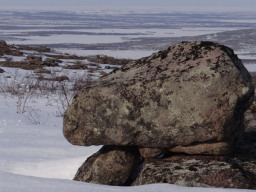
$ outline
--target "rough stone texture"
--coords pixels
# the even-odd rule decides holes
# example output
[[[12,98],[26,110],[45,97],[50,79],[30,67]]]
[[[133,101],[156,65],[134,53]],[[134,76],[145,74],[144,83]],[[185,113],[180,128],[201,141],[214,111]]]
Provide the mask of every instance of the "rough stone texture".
[[[145,58],[132,62],[104,77],[84,89],[75,97],[64,116],[64,135],[70,143],[77,145],[125,145],[154,148],[172,148],[176,146],[188,146],[206,143],[215,145],[221,142],[231,144],[236,141],[243,129],[243,119],[244,112],[250,105],[253,99],[254,89],[251,83],[251,76],[230,48],[210,42],[183,42]]]
[[[169,150],[168,149],[154,148],[139,148],[139,151],[142,157],[145,158],[151,158],[155,157],[160,156],[169,152]]]
[[[225,188],[256,189],[255,175],[244,171],[243,169],[230,159],[226,159],[222,157],[206,156],[175,156],[165,159],[154,159],[146,160],[142,169],[138,176],[132,185],[140,185],[156,183],[169,183],[192,187],[216,187]]]
[[[134,171],[138,166],[141,162],[140,154],[137,148],[133,147],[120,147],[104,146],[102,149],[87,159],[84,164],[80,167],[75,176],[74,180],[87,182],[91,183],[111,185],[116,185],[120,186],[125,185],[130,185],[132,175]]]

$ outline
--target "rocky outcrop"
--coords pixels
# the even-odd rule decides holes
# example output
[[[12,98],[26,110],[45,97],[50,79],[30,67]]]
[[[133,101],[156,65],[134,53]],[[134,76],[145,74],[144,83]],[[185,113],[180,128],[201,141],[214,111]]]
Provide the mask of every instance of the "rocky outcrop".
[[[26,60],[28,65],[41,65],[42,63],[42,57],[38,56],[36,56],[30,55],[32,56],[27,56]]]
[[[254,89],[250,75],[241,62],[229,47],[210,42],[183,42],[145,58],[132,62],[93,83],[82,90],[73,100],[64,116],[64,125],[63,132],[68,141],[75,145],[94,145],[117,146],[108,152],[100,151],[88,159],[79,170],[74,179],[89,182],[114,185],[125,185],[133,181],[131,175],[135,175],[133,185],[156,183],[173,183],[188,186],[200,186],[246,188],[255,188],[254,182],[256,177],[254,169],[255,163],[255,157],[249,157],[242,161],[242,149],[248,152],[252,143],[246,143],[244,134],[244,113],[254,100]],[[143,158],[142,169],[138,166],[138,162],[134,160],[136,152],[138,160]],[[121,154],[136,150],[131,156],[126,157]],[[119,155],[119,149],[122,145],[123,152]],[[241,156],[235,155],[234,151],[241,153]],[[126,160],[130,161],[133,164],[126,164]],[[115,174],[122,178],[117,180]],[[111,161],[103,161],[107,158]]]
[[[31,56],[27,56],[26,60],[28,65],[35,65],[39,66],[42,65],[50,67],[54,67],[59,66],[56,59],[50,58],[46,58],[43,62],[42,57],[38,56],[33,56],[33,55]]]
[[[14,47],[10,45],[8,45],[5,41],[1,40],[0,41],[0,56],[3,56],[4,54],[16,56],[20,56],[24,54],[18,50]]]
[[[56,59],[48,58],[47,58],[43,61],[42,65],[49,66],[50,67],[54,67],[59,66],[59,65]]]

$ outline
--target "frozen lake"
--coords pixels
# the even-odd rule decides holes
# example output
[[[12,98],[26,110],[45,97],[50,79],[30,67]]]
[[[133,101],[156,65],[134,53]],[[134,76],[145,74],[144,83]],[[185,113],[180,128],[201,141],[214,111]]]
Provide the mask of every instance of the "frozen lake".
[[[183,41],[204,40],[216,41],[229,46],[243,54],[239,54],[245,58],[245,56],[251,57],[255,55],[256,51],[251,37],[249,38],[251,42],[248,41],[248,34],[252,35],[251,29],[255,34],[256,20],[256,12],[229,12],[225,13],[221,12],[169,12],[161,13],[160,11],[146,12],[127,12],[91,11],[81,11],[77,12],[73,11],[15,11],[1,10],[0,15],[1,19],[0,24],[0,39],[5,40],[10,44],[15,44],[32,45],[37,46],[42,44],[61,52],[82,55],[88,55],[105,54],[121,58],[131,58],[135,59],[149,55],[154,52],[158,51],[176,43]]]

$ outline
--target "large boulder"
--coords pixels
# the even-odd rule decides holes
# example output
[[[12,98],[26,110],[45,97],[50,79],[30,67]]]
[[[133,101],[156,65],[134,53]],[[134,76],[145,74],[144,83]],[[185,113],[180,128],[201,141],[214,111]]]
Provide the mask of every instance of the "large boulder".
[[[73,180],[86,182],[99,184],[114,185],[122,186],[123,185],[128,185],[131,183],[133,174],[136,169],[141,162],[141,160],[138,149],[133,147],[125,147],[109,146],[105,146],[96,153],[89,157],[79,169],[75,176]]]
[[[244,112],[250,105],[253,99],[254,91],[250,75],[241,62],[230,48],[216,43],[208,42],[183,42],[147,57],[130,63],[102,78],[82,90],[73,100],[64,116],[64,125],[63,132],[68,141],[75,145],[104,145],[137,146],[147,148],[176,148],[180,146],[182,151],[187,150],[182,147],[195,146],[206,155],[208,147],[212,153],[213,148],[220,146],[220,151],[229,151],[229,147],[238,139],[243,129]],[[216,148],[213,153],[219,154]]]

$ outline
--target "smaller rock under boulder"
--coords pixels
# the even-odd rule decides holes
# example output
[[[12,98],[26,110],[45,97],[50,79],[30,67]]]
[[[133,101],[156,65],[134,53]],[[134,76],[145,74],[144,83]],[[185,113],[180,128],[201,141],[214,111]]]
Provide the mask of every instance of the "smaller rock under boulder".
[[[162,152],[155,149],[140,149],[142,155],[146,156],[150,157],[146,158],[143,164],[143,167],[133,184],[133,185],[137,185],[157,183],[168,183],[186,186],[203,187],[213,187],[243,188],[256,189],[256,128],[246,127],[245,131],[241,137],[233,153],[227,156],[214,156],[196,155],[178,155],[173,152],[169,154],[164,154],[163,159],[152,158],[156,154]],[[190,149],[188,148],[184,149],[188,154]],[[154,155],[150,156],[150,152]]]
[[[83,165],[79,169],[74,178],[74,180],[78,181],[82,181],[91,183],[111,185],[118,186],[129,185],[131,182],[131,178],[134,172],[141,162],[140,155],[138,149],[134,147],[121,147],[109,146],[105,146],[93,155],[87,159]]]
[[[132,185],[140,185],[158,183],[170,183],[184,186],[193,187],[216,187],[227,188],[254,189],[256,185],[253,174],[240,169],[243,169],[230,159],[222,157],[204,156],[174,156],[169,158],[163,159],[149,159],[145,161],[142,169],[138,176]]]

